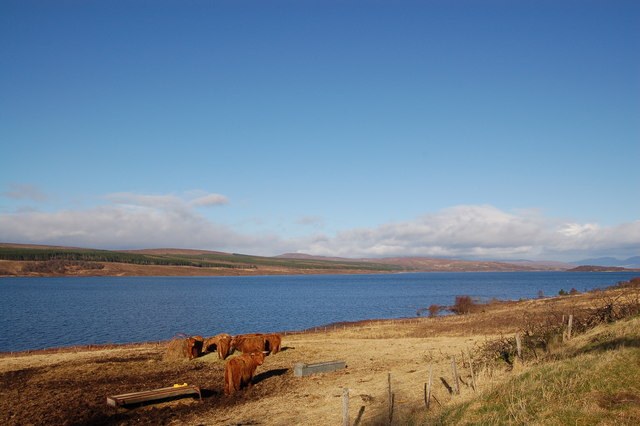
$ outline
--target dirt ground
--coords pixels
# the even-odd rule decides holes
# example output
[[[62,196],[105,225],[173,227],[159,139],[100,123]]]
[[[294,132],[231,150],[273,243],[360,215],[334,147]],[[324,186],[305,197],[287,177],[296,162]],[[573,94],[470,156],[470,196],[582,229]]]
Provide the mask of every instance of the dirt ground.
[[[282,352],[265,357],[264,364],[257,369],[253,387],[232,396],[223,396],[224,362],[211,353],[192,361],[163,361],[163,355],[168,342],[145,343],[104,347],[75,347],[0,355],[0,425],[44,424],[93,424],[287,425],[292,424],[334,425],[342,422],[342,389],[349,388],[349,412],[352,424],[363,406],[362,424],[378,423],[388,414],[388,385],[391,378],[395,418],[424,406],[424,386],[431,366],[433,370],[435,397],[444,405],[451,398],[440,377],[451,382],[451,356],[457,356],[463,394],[471,394],[469,368],[463,361],[468,352],[489,339],[517,331],[537,316],[571,311],[581,306],[592,306],[602,302],[613,293],[595,293],[492,305],[475,314],[429,318],[370,321],[335,325],[302,333],[288,333],[283,336]],[[202,390],[202,400],[190,397],[124,408],[112,408],[106,404],[106,396],[183,384],[198,385]],[[335,360],[345,361],[348,367],[333,372],[302,377],[293,376],[295,363],[315,363]],[[486,370],[476,372],[479,387],[490,386],[496,376],[504,373]]]

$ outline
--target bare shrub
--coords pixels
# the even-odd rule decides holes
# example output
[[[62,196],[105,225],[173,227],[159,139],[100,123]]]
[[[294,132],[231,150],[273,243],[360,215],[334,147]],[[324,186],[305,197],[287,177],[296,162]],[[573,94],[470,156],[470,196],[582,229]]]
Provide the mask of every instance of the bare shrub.
[[[454,304],[450,309],[453,313],[458,314],[467,314],[471,312],[474,308],[475,304],[471,297],[472,296],[456,296]]]
[[[570,312],[573,316],[572,327],[572,335],[583,333],[598,325],[640,315],[640,292],[635,289],[631,292],[621,293],[605,293],[593,302],[592,306],[581,308],[573,307]],[[567,313],[558,311],[550,311],[543,315],[539,315],[534,318],[524,318],[523,324],[527,324],[519,331],[522,345],[522,356],[524,360],[540,360],[554,356],[555,349],[563,340],[567,322]],[[509,337],[501,336],[500,338],[485,342],[475,351],[474,358],[484,363],[506,362],[510,366],[516,355],[516,341],[515,336]]]
[[[488,364],[505,363],[511,366],[516,353],[516,345],[515,338],[509,338],[502,335],[500,338],[489,340],[480,345],[473,356],[474,363],[481,364]]]
[[[618,287],[623,288],[631,288],[640,287],[640,277],[635,277],[627,281],[622,281],[618,282]]]
[[[429,312],[429,317],[435,317],[445,308],[442,306],[434,304],[433,304],[428,307]]]

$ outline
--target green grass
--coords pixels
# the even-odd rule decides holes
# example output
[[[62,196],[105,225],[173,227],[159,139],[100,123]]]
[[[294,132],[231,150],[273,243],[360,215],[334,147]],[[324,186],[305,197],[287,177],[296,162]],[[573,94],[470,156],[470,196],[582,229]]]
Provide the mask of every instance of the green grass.
[[[640,424],[640,318],[634,318],[599,326],[560,349],[554,356],[559,359],[529,367],[525,366],[525,371],[470,400],[447,406],[439,414],[431,415],[423,413],[410,421],[414,424],[546,424],[552,425],[630,424]]]

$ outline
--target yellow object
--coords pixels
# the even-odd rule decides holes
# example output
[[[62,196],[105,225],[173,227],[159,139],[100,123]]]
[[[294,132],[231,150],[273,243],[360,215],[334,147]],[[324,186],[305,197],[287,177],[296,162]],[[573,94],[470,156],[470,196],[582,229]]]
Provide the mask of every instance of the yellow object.
[[[181,385],[179,384],[174,384],[173,387],[175,388],[179,387],[183,387],[187,386],[187,383],[185,383]]]

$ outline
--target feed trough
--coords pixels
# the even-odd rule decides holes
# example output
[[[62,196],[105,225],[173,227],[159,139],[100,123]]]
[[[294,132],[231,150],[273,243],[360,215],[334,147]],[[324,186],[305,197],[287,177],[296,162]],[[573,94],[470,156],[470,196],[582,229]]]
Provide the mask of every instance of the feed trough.
[[[184,385],[180,386],[175,386],[151,390],[110,396],[107,396],[106,401],[108,405],[115,407],[159,400],[185,395],[195,394],[199,396],[200,400],[202,399],[200,388],[193,385]]]
[[[294,376],[306,376],[311,374],[324,373],[342,369],[346,367],[346,361],[329,361],[331,362],[326,362],[311,364],[305,364],[299,363],[294,365]]]

